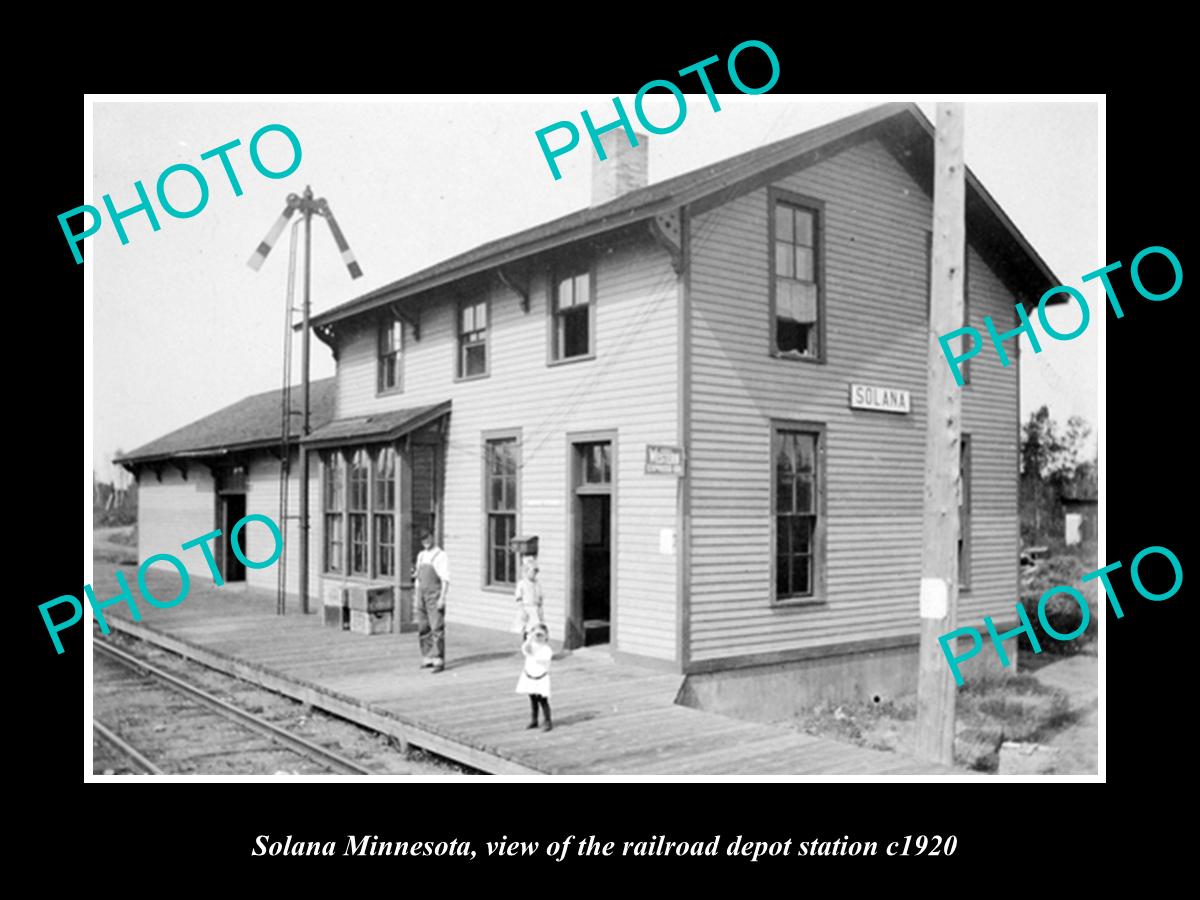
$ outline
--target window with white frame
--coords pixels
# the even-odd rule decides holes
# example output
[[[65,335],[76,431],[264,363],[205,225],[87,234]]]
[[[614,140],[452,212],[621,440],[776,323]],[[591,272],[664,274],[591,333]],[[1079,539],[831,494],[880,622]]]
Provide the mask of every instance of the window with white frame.
[[[376,445],[341,448],[325,452],[323,477],[324,567],[326,572],[347,574],[360,577],[393,578],[398,572],[397,543],[397,514],[399,457],[394,447]]]
[[[820,242],[822,237],[821,207],[786,192],[772,190],[770,194],[770,248],[771,270],[770,286],[772,309],[773,351],[777,356],[820,360],[824,354],[821,345],[821,319],[823,307]]]
[[[586,268],[577,268],[558,275],[555,280],[551,298],[552,318],[552,361],[558,361],[588,357],[594,354],[594,301],[590,271]]]
[[[459,346],[457,374],[459,378],[472,378],[488,375],[487,341],[488,329],[488,305],[485,299],[460,304],[458,312],[458,342]]]
[[[391,391],[399,391],[402,387],[403,322],[393,320],[379,325],[378,340],[377,390],[381,393]]]
[[[486,583],[490,585],[515,585],[518,577],[518,560],[511,543],[516,534],[519,508],[519,442],[517,436],[505,436],[485,440],[485,532],[487,536]]]

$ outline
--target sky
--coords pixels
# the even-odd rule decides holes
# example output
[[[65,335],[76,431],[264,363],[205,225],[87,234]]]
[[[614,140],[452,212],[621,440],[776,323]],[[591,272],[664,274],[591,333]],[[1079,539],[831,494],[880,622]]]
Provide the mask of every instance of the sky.
[[[202,170],[210,190],[207,206],[190,219],[170,218],[154,200],[161,228],[156,233],[141,212],[123,220],[130,242],[123,246],[109,220],[84,246],[93,281],[94,470],[102,481],[115,477],[111,459],[245,397],[281,387],[288,243],[286,231],[258,273],[245,263],[283,209],[288,194],[311,184],[316,196],[326,198],[365,274],[352,282],[325,224],[313,222],[312,309],[318,313],[475,246],[588,206],[592,152],[586,143],[558,159],[563,178],[554,180],[534,136],[536,130],[589,109],[598,125],[613,102],[606,96],[543,96],[535,98],[400,98],[304,103],[287,98],[248,102],[96,102],[93,106],[93,181],[88,203],[101,208],[106,193],[119,211],[137,204],[134,182],[140,179],[151,197],[160,172],[180,162]],[[1082,290],[1094,312],[1103,307],[1102,289],[1080,277],[1102,265],[1097,167],[1099,140],[1096,103],[965,103],[965,161],[1062,282]],[[793,95],[719,95],[719,113],[701,95],[688,95],[687,117],[676,131],[649,140],[649,181],[659,181],[869,108],[883,98],[814,103]],[[1044,403],[1062,424],[1073,414],[1097,424],[1097,327],[1068,342],[1044,341],[1040,355],[1021,337],[1022,420]],[[265,124],[287,125],[299,138],[303,157],[294,175],[271,180],[255,171],[247,149],[252,135]],[[281,171],[292,159],[287,139],[272,132],[259,145],[264,166]],[[179,210],[194,207],[200,192],[187,174],[175,174],[167,182],[168,197]],[[244,193],[236,197],[217,159],[201,161],[200,154],[236,139],[242,143],[228,154]],[[334,375],[335,365],[327,346],[313,339],[312,378]],[[1074,330],[1080,311],[1068,304],[1049,308],[1050,323],[1062,333]],[[668,95],[645,105],[650,122],[671,122],[677,111]],[[935,102],[919,102],[927,117],[935,121]],[[299,378],[297,345],[293,381]]]

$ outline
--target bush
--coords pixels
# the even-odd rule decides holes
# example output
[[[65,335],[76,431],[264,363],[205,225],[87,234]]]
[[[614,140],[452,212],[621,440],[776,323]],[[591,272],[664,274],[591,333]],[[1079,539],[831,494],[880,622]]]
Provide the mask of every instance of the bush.
[[[1035,572],[1022,584],[1020,600],[1043,652],[1055,655],[1071,655],[1079,652],[1098,636],[1097,581],[1082,583],[1082,576],[1096,568],[1074,555],[1047,556]],[[1038,615],[1038,607],[1041,597],[1047,591],[1058,586],[1070,586],[1081,592],[1086,600],[1090,618],[1085,632],[1075,639],[1063,641],[1053,637],[1045,631]],[[1082,622],[1083,612],[1076,599],[1068,593],[1054,595],[1046,604],[1044,610],[1046,620],[1053,630],[1061,634],[1069,634],[1075,631]],[[1020,638],[1022,653],[1032,653],[1034,648],[1023,633]]]

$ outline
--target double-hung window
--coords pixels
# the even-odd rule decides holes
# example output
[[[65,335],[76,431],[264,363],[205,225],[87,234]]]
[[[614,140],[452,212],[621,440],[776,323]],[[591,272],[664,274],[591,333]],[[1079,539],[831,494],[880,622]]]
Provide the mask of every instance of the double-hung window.
[[[354,451],[350,464],[348,501],[347,505],[350,547],[350,573],[354,575],[368,575],[368,550],[367,527],[368,497],[370,477],[370,459],[365,448]]]
[[[779,601],[820,599],[824,578],[824,489],[823,452],[824,430],[821,425],[804,425],[776,424],[772,429],[774,573],[774,600]]]
[[[379,326],[378,337],[377,389],[379,393],[401,390],[402,384],[403,323],[399,321],[392,321]]]
[[[381,578],[394,576],[396,572],[396,550],[395,527],[397,459],[395,450],[389,446],[378,450],[374,460],[373,509],[373,544],[375,574]]]
[[[586,267],[561,273],[556,276],[552,293],[552,361],[591,357],[594,353],[594,301],[590,271]]]
[[[823,313],[821,241],[822,237],[821,212],[823,205],[816,201],[808,201],[783,191],[771,190],[770,195],[770,243],[773,353],[783,357],[818,360],[823,358],[821,318]]]
[[[341,452],[335,451],[330,453],[325,466],[324,504],[325,512],[325,570],[331,572],[344,572],[344,550],[345,544],[343,520],[345,464]]]
[[[399,458],[393,446],[357,447],[332,449],[324,454],[323,484],[324,568],[326,572],[384,579],[395,577],[398,571],[396,516],[397,510]]]
[[[485,440],[485,526],[487,558],[486,582],[490,585],[515,585],[518,575],[517,556],[510,544],[516,535],[519,504],[519,442],[517,436],[507,436]]]
[[[486,376],[488,372],[487,347],[488,321],[488,306],[487,299],[460,304],[458,312],[458,342],[459,346],[457,376],[461,379]]]

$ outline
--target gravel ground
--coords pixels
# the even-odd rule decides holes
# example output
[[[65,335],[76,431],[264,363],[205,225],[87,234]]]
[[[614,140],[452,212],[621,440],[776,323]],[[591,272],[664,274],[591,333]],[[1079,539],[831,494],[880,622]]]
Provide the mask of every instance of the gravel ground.
[[[121,690],[114,682],[117,676],[108,661],[95,655],[94,716],[166,771],[201,774],[311,774],[317,769],[289,751],[278,751],[264,737],[231,754],[228,745],[237,739],[230,730],[190,711],[182,696],[166,688]],[[328,748],[380,774],[460,775],[478,772],[413,747],[403,754],[393,739],[201,665],[116,632],[104,640],[247,711]],[[93,741],[95,774],[120,774],[130,771],[123,759],[100,739]],[[210,756],[196,749],[198,739],[213,747]],[[127,668],[128,678],[137,679]]]

